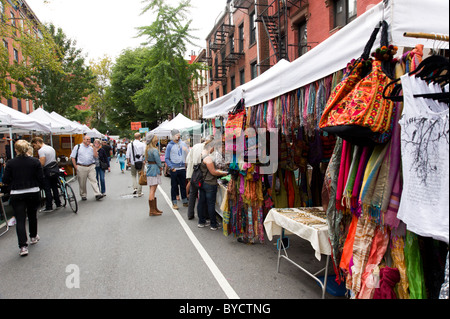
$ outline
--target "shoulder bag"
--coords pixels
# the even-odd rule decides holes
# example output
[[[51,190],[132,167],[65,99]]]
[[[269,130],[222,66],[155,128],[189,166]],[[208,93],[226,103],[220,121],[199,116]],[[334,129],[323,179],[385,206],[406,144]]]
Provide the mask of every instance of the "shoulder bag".
[[[393,102],[382,97],[383,90],[390,81],[389,77],[392,57],[396,52],[396,47],[388,45],[388,22],[382,21],[381,47],[373,54],[374,60],[369,58],[369,53],[381,26],[376,27],[360,58],[353,62],[344,78],[335,88],[331,94],[321,118],[319,125],[324,131],[335,134],[353,144],[360,145],[370,145],[387,142],[390,138],[393,125],[392,119],[395,111]]]

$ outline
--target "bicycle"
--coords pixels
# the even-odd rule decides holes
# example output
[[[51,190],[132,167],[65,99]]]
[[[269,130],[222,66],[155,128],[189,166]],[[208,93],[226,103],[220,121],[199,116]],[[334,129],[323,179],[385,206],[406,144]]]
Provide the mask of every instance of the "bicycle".
[[[66,207],[66,206],[68,202],[70,207],[74,213],[77,213],[78,209],[78,205],[75,193],[72,188],[68,183],[66,180],[67,172],[62,168],[59,169],[60,173],[58,177],[58,191],[62,207]]]

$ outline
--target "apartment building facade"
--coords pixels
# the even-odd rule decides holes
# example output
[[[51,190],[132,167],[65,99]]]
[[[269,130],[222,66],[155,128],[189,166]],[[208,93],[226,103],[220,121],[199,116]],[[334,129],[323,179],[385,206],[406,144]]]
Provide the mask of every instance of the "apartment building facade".
[[[24,30],[29,33],[33,33],[38,37],[42,38],[42,35],[38,27],[41,23],[29,6],[24,0],[0,0],[0,24],[2,28],[6,29],[7,26]],[[6,51],[9,58],[9,64],[21,62],[24,58],[19,44],[11,37],[7,37],[0,34],[2,43],[2,49]],[[28,114],[34,111],[34,102],[31,100],[23,99],[12,97],[7,98],[3,96],[0,96],[0,101],[1,103],[21,112]],[[14,84],[9,84],[10,91],[14,92],[16,88]]]
[[[195,103],[201,118],[202,106],[228,93],[266,71],[280,60],[285,59],[292,62],[337,32],[344,26],[383,0],[226,0],[226,8],[211,30],[206,40],[206,50],[197,56],[197,61],[206,63],[209,67],[201,101]]]

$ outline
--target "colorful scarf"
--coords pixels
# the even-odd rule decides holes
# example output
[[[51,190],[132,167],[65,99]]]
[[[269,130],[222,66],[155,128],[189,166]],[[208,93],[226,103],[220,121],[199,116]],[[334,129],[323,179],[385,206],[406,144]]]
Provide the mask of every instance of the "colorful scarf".
[[[365,172],[360,196],[360,201],[363,208],[367,212],[378,221],[380,220],[380,210],[373,206],[372,205],[372,201],[375,197],[375,201],[382,196],[382,189],[386,182],[387,178],[386,172],[380,176],[380,168],[383,161],[388,148],[386,145],[377,145],[374,149],[370,158],[369,159]]]
[[[357,299],[371,299],[374,293],[375,285],[374,286],[375,281],[373,278],[373,274],[374,270],[378,267],[382,260],[386,252],[388,246],[389,240],[389,232],[385,229],[377,227],[370,251],[370,253],[365,270],[361,278],[362,284],[360,292],[357,297]]]
[[[357,174],[355,178],[355,182],[352,191],[350,202],[350,207],[351,211],[355,216],[360,217],[361,213],[361,206],[359,202],[359,197],[362,184],[365,170],[369,158],[372,150],[368,147],[363,147],[362,153],[358,165]]]
[[[347,288],[351,290],[356,294],[359,293],[361,286],[361,278],[369,257],[370,250],[377,225],[376,224],[369,214],[364,213],[358,220],[355,235],[353,247],[353,254],[352,259],[353,265],[351,274],[352,278],[347,284]],[[349,287],[349,282],[351,284]]]
[[[345,140],[343,142],[343,147],[340,165],[338,180],[336,196],[336,208],[339,210],[345,211],[345,207],[342,203],[344,192],[345,182],[347,181],[348,175],[350,169],[351,161],[351,144]]]
[[[373,299],[397,299],[394,289],[395,285],[400,281],[400,275],[399,270],[395,268],[385,267],[380,270],[380,287],[376,289],[374,294]]]
[[[408,289],[409,285],[406,269],[404,250],[404,241],[402,236],[394,236],[391,240],[391,257],[393,261],[392,266],[398,269],[400,274],[400,280],[399,284],[397,288],[398,295],[400,299],[409,299],[409,294]]]

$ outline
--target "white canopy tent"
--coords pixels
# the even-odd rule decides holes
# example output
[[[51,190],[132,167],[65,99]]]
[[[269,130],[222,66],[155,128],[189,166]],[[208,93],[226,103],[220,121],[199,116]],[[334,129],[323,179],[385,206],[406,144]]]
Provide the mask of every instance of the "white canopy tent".
[[[69,134],[76,133],[76,127],[67,122],[64,122],[51,115],[50,113],[41,108],[39,108],[34,111],[28,115],[36,120],[43,122],[50,122],[51,130],[53,134]]]
[[[439,44],[434,40],[413,38],[404,36],[404,32],[416,32],[445,35],[449,35],[449,2],[440,0],[385,0],[363,14],[308,52],[277,72],[274,72],[263,81],[256,81],[245,90],[245,84],[237,88],[232,92],[205,105],[203,111],[203,118],[212,118],[222,115],[226,115],[241,98],[245,98],[245,105],[249,107],[267,101],[316,81],[346,67],[347,63],[360,56],[372,32],[377,24],[384,19],[389,23],[390,42],[400,47],[414,47],[418,44],[422,44],[427,48],[439,47],[449,49],[449,42],[439,42]],[[380,33],[373,48],[373,51],[380,42]],[[277,66],[276,65],[254,80],[261,77]]]
[[[151,132],[159,137],[161,137],[170,136],[173,129],[177,129],[181,132],[184,130],[195,129],[199,129],[201,128],[201,124],[191,120],[183,115],[184,114],[179,113],[175,118],[170,121],[162,123],[162,124],[155,129],[151,131]]]
[[[88,136],[94,138],[104,138],[105,136],[99,132],[96,128],[94,128],[90,130],[91,131],[87,133]]]
[[[26,114],[13,109],[5,105],[0,103],[0,133],[27,133],[34,132],[51,133],[51,127],[49,121],[39,121],[30,117]]]
[[[52,117],[65,124],[74,128],[73,134],[82,134],[84,133],[84,129],[80,127],[80,124],[72,121],[55,112],[56,111],[52,111],[50,114]]]
[[[13,109],[5,105],[0,103],[0,133],[9,133],[11,140],[13,133],[27,134],[34,132],[51,133],[51,129],[50,122],[44,121],[39,121],[34,119],[23,113]],[[13,143],[10,143],[11,153],[11,157],[14,154],[13,149]]]

